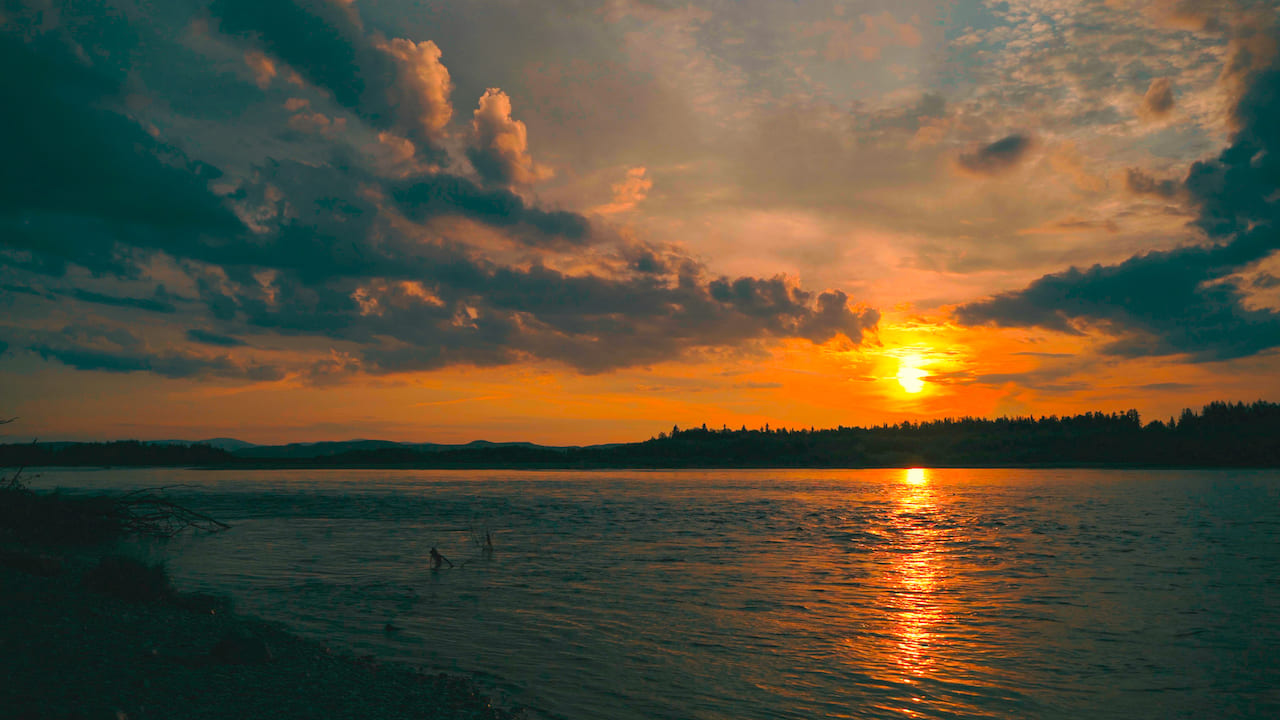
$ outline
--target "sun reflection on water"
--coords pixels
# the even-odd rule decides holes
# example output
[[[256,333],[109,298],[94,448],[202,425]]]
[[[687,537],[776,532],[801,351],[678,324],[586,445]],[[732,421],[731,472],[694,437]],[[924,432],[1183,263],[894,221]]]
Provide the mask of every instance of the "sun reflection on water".
[[[891,594],[895,620],[891,631],[896,640],[896,663],[902,672],[901,682],[911,683],[930,675],[934,665],[935,628],[944,616],[936,596],[940,583],[937,554],[940,531],[936,528],[934,498],[927,469],[913,468],[905,471],[903,483],[898,486],[896,523],[900,542],[900,552],[891,572],[896,582]]]

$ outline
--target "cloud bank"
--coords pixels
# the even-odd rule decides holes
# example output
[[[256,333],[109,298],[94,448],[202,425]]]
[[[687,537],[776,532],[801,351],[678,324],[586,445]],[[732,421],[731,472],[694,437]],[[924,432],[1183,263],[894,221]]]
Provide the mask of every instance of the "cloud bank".
[[[1,87],[7,97],[24,98],[25,111],[0,115],[0,146],[9,161],[0,166],[0,270],[33,286],[30,302],[75,302],[85,313],[92,307],[103,329],[89,331],[87,323],[0,325],[0,341],[79,370],[252,380],[425,370],[448,366],[553,361],[587,373],[675,360],[703,348],[744,349],[784,338],[861,341],[880,319],[877,311],[856,305],[843,292],[807,290],[791,277],[722,276],[675,246],[623,239],[572,210],[548,207],[515,191],[546,175],[532,160],[527,129],[513,117],[510,99],[496,87],[483,94],[468,133],[453,126],[452,81],[440,49],[429,39],[392,38],[364,23],[356,4],[296,0],[215,0],[207,9],[213,41],[245,68],[244,88],[222,88],[250,97],[271,96],[279,124],[236,129],[240,136],[258,131],[276,147],[297,147],[304,160],[265,156],[247,170],[220,166],[216,152],[199,161],[132,110],[152,91],[131,80],[131,57],[165,43],[104,13],[74,24],[50,23],[38,4],[18,8],[0,31]],[[417,160],[388,171],[369,151],[369,137],[405,139]],[[292,75],[336,106],[337,116],[323,115],[282,80]],[[475,176],[450,157],[450,137],[464,137]],[[626,202],[640,202],[649,186],[642,170]],[[153,319],[134,330],[125,325],[140,312]],[[164,116],[173,126],[198,120]]]
[[[1170,198],[1184,192],[1198,212],[1193,223],[1212,243],[1137,255],[1115,265],[1097,265],[1044,276],[1022,289],[958,307],[955,315],[963,324],[990,324],[1007,327],[1038,327],[1067,332],[1087,332],[1096,327],[1115,338],[1103,347],[1104,352],[1124,356],[1185,355],[1195,361],[1221,360],[1253,355],[1280,346],[1280,314],[1268,309],[1249,306],[1246,287],[1234,275],[1280,250],[1280,198],[1275,190],[1280,187],[1280,66],[1274,55],[1262,59],[1255,55],[1247,60],[1235,59],[1241,90],[1231,114],[1236,129],[1229,146],[1216,157],[1194,163],[1179,188],[1132,170],[1126,179],[1131,190]]]

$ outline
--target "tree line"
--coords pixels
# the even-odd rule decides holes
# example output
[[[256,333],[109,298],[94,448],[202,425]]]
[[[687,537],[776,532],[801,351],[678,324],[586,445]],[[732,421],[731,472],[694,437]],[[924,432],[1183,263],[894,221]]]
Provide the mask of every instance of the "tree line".
[[[1221,467],[1280,467],[1280,404],[1262,401],[1247,403],[1213,402],[1198,412],[1186,409],[1177,417],[1143,423],[1137,410],[1116,413],[1092,412],[1069,416],[979,418],[965,417],[864,427],[808,428],[673,428],[642,442],[577,448],[553,448],[528,445],[485,446],[425,451],[406,446],[355,450],[311,458],[250,458],[206,445],[154,444],[135,442],[0,445],[0,467],[51,465],[272,467],[345,466],[566,468],[799,467],[1007,466],[1092,465]]]

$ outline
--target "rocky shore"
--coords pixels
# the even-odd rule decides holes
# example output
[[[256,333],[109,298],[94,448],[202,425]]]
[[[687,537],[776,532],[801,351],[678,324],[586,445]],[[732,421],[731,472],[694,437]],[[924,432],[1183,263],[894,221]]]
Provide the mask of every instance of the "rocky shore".
[[[409,667],[379,663],[374,657],[357,658],[330,651],[323,644],[292,635],[286,628],[234,614],[224,600],[173,593],[120,593],[99,578],[105,570],[99,555],[78,551],[70,554],[12,546],[0,549],[0,718],[19,720],[234,720],[311,718],[377,720],[509,720],[523,715],[495,707],[468,678],[421,672]]]

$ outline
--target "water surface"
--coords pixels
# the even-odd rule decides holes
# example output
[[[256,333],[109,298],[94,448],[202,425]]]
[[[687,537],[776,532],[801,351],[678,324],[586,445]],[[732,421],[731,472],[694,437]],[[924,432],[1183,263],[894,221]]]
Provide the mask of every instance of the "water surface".
[[[181,483],[172,496],[235,525],[227,534],[171,542],[163,552],[181,587],[231,593],[242,611],[281,621],[344,650],[475,675],[501,695],[548,718],[594,719],[1278,717],[1280,708],[1280,473],[1255,471],[948,470],[642,472],[359,471],[60,471],[45,474],[44,486],[133,488]],[[426,557],[435,546],[457,567],[433,573]],[[481,548],[486,530],[495,538],[492,554]]]

